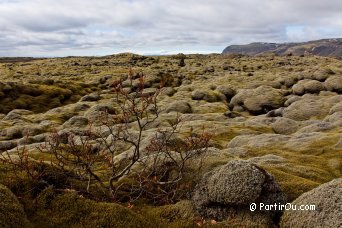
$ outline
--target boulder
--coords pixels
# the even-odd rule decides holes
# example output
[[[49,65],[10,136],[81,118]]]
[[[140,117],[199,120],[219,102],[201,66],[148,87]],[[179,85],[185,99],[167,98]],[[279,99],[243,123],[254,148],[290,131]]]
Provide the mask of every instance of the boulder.
[[[282,93],[280,91],[269,86],[261,86],[255,89],[243,89],[238,92],[231,100],[230,104],[234,106],[243,106],[247,110],[253,114],[261,114],[269,112],[271,110],[279,108],[283,106],[285,100]]]
[[[268,117],[282,117],[284,109],[284,107],[279,108],[274,110],[269,111],[266,115]]]
[[[153,96],[157,91],[158,93],[158,89],[156,88],[145,88],[140,94],[140,92],[136,94],[134,92],[133,94],[137,97],[149,97]]]
[[[168,86],[172,85],[173,79],[173,77],[172,76],[161,73],[162,74],[154,75],[148,75],[144,77],[144,81],[143,82],[144,88],[148,88],[152,87],[156,88],[160,87],[160,83],[164,78],[165,82],[164,86]],[[140,79],[138,78],[137,78],[133,80],[128,79],[122,82],[122,86],[125,88],[132,88],[133,91],[136,91],[141,85]]]
[[[273,176],[261,168],[247,161],[238,160],[234,160],[205,174],[203,178],[195,188],[192,200],[195,208],[203,217],[211,219],[220,220],[228,218],[228,220],[241,220],[242,223],[247,217],[256,222],[255,225],[261,225],[272,224],[272,219],[279,215],[277,211],[269,211],[263,210],[258,207],[256,211],[251,212],[249,207],[252,202],[258,205],[261,203],[268,204],[283,203],[286,201],[285,196],[276,182]]]
[[[340,94],[342,93],[342,79],[341,75],[332,75],[324,82],[325,86],[329,91],[336,92]]]
[[[42,126],[28,125],[21,126],[15,125],[17,126],[13,126],[6,129],[6,137],[9,139],[15,139],[20,138],[24,136],[33,136],[39,134],[43,132],[43,128]]]
[[[282,145],[281,144],[277,147],[280,148],[290,151],[300,151],[298,152],[309,151],[311,155],[317,152],[321,152],[325,150],[331,150],[332,146],[337,143],[340,137],[338,134],[328,134],[324,132],[299,132],[299,131],[295,133],[286,141],[286,143]]]
[[[90,108],[90,106],[86,104],[82,103],[76,103],[73,108],[73,111],[76,112],[85,111]]]
[[[5,134],[8,139],[15,139],[23,137],[23,128],[19,126],[14,126],[10,127],[6,129],[5,129],[4,133],[1,134]]]
[[[24,137],[18,140],[18,144],[19,146],[23,145],[27,145],[32,144],[44,142],[48,137],[48,134],[44,133],[43,134],[35,135],[37,136],[32,136]]]
[[[296,95],[293,95],[291,96],[285,101],[284,106],[287,107],[289,106],[293,103],[301,99],[301,97]]]
[[[175,101],[168,105],[165,110],[166,113],[174,112],[185,113],[192,113],[192,109],[189,103],[184,101]]]
[[[338,103],[332,107],[329,111],[329,115],[331,115],[335,113],[336,112],[342,111],[342,101]]]
[[[300,207],[302,205],[314,205],[316,209],[312,210],[285,210],[285,211],[281,219],[281,227],[325,227],[342,227],[342,209],[342,178],[340,178],[324,184],[310,191],[305,193],[292,202],[292,206]]]
[[[268,148],[276,146],[278,146],[288,141],[291,137],[286,135],[274,134],[261,134],[257,135],[240,135],[235,137],[228,143],[227,148],[243,147],[258,148]]]
[[[23,114],[24,115],[28,115],[33,114],[33,112],[28,110],[22,109],[15,109],[11,111],[4,117],[3,116],[3,120],[15,120],[22,119]]]
[[[315,121],[314,123],[310,124],[309,125],[304,127],[297,131],[299,133],[304,133],[319,132],[323,132],[331,130],[335,128],[336,126],[332,125],[334,124],[329,122],[323,121]]]
[[[6,141],[0,141],[0,151],[4,151],[9,150],[15,148],[18,144],[17,140],[10,140]]]
[[[288,76],[288,77],[281,78],[276,81],[277,82],[281,84],[279,85],[284,85],[286,88],[290,88],[292,86],[298,81],[297,77],[292,76]]]
[[[93,120],[97,118],[102,114],[105,113],[112,114],[116,114],[117,112],[117,110],[112,106],[114,105],[108,104],[98,104],[94,106],[93,106],[88,110],[85,112],[84,117],[88,118],[89,120]]]
[[[63,124],[63,127],[69,128],[73,127],[77,127],[79,128],[84,127],[88,125],[89,121],[86,117],[79,116],[75,116],[71,118]]]
[[[235,90],[232,89],[226,86],[222,85],[221,85],[217,87],[216,90],[221,93],[229,100],[236,94]]]
[[[236,105],[234,107],[233,105],[232,111],[237,112],[242,112],[246,110],[241,106],[237,105]]]
[[[204,100],[208,102],[216,102],[226,99],[221,96],[213,91],[209,90],[194,90],[191,95],[193,100]]]
[[[323,83],[316,80],[305,79],[300,81],[292,87],[292,90],[293,94],[298,95],[302,95],[306,93],[320,93],[318,92],[323,91],[326,89]]]
[[[65,144],[69,143],[70,137],[80,136],[84,136],[88,134],[87,130],[82,130],[78,128],[66,128],[57,132],[60,142]],[[49,137],[48,135],[47,137]]]
[[[318,118],[326,116],[328,114],[331,104],[327,103],[322,99],[320,99],[315,97],[309,98],[303,98],[293,103],[289,106],[285,108],[283,113],[283,117],[290,118],[290,119],[302,121],[303,120],[307,120],[314,117]]]
[[[240,116],[242,115],[237,112],[231,111],[227,111],[224,113],[224,117],[225,116],[229,118],[235,118]]]
[[[162,95],[166,95],[171,97],[172,96],[177,92],[173,87],[164,87],[166,88],[162,88],[161,93]]]
[[[299,84],[297,84],[292,87],[293,94],[299,95],[303,95],[305,93],[305,89],[303,85]]]
[[[92,102],[97,101],[101,99],[101,96],[100,95],[96,93],[91,93],[93,94],[89,94],[84,96],[79,100],[82,101],[88,101]]]
[[[19,202],[15,195],[6,187],[4,185],[0,184],[0,227],[27,227],[30,225],[26,215],[22,206]]]
[[[326,116],[324,119],[324,121],[331,122],[342,122],[342,111],[337,111],[339,112],[335,112],[331,115]]]
[[[320,69],[316,71],[315,71],[312,76],[312,79],[319,80],[317,81],[323,82],[327,79],[328,79],[329,76],[335,74],[331,69]]]
[[[291,134],[297,131],[299,127],[299,124],[295,121],[291,119],[285,118],[278,118],[275,122],[271,124],[273,131],[278,134]]]

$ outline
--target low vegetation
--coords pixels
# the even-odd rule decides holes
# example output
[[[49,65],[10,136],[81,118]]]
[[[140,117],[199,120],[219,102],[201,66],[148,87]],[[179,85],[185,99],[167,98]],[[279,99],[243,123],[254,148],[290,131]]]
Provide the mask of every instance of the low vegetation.
[[[303,194],[327,182],[341,177],[341,142],[340,138],[342,75],[340,60],[313,56],[278,56],[271,54],[255,57],[239,55],[206,55],[142,56],[129,54],[93,58],[74,57],[5,62],[0,64],[0,181],[1,187],[11,199],[0,213],[12,212],[0,217],[0,223],[15,227],[29,226],[36,227],[104,227],[139,227],[252,226],[257,224],[268,227],[281,225],[281,213],[260,212],[251,214],[246,205],[254,200],[264,200],[271,199],[275,202],[292,202]],[[246,201],[239,188],[253,196]]]

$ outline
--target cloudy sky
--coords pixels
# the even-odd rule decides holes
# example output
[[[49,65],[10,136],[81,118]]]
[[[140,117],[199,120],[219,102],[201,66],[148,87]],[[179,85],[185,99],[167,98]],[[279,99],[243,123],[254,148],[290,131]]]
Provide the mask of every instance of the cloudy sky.
[[[283,42],[304,41],[323,38],[331,38],[342,37],[342,0],[337,0],[0,0],[0,56],[57,56],[80,55],[104,55],[122,52],[132,52],[142,54],[201,53],[221,52],[228,44],[242,44],[256,41],[271,42]]]

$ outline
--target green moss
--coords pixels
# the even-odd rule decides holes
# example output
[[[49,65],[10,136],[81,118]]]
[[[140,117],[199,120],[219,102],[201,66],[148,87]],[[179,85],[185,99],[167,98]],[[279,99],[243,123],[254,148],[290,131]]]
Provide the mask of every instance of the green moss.
[[[304,147],[299,151],[294,151],[278,148],[248,148],[247,158],[259,157],[270,154],[279,156],[285,159],[283,162],[275,163],[265,163],[262,165],[264,169],[268,171],[274,175],[284,191],[288,196],[289,201],[292,201],[303,193],[312,189],[323,183],[331,181],[332,179],[339,178],[342,174],[342,160],[340,155],[340,151],[333,149],[329,149],[329,144],[325,143],[317,143],[319,144],[312,143],[318,146],[315,148],[312,144],[308,147]],[[336,143],[335,141],[330,141],[330,146]]]
[[[13,228],[18,227],[30,227],[30,225],[22,206],[19,202],[14,194],[6,187],[0,184],[0,227],[5,227],[3,228],[9,227]]]
[[[276,169],[267,167],[262,167],[264,168],[273,175],[274,175],[276,180],[279,184],[284,193],[286,194],[288,203],[289,202],[291,202],[305,192],[309,191],[314,188],[321,184],[308,179],[302,178],[298,176]]]
[[[221,148],[225,148],[227,143],[228,142],[238,135],[236,131],[233,130],[235,129],[229,129],[229,131],[217,133],[213,136],[212,140],[219,145],[220,145]]]
[[[130,209],[114,203],[104,203],[86,199],[73,192],[65,192],[61,194],[58,194],[51,189],[47,189],[37,198],[36,211],[32,216],[32,222],[38,227],[115,227],[153,227],[156,223],[153,218],[146,218]]]
[[[95,85],[86,86],[82,86],[76,83],[62,81],[57,83],[57,82],[52,85],[48,84],[49,85],[44,84],[44,80],[39,82],[33,81],[39,84],[27,83],[14,83],[11,87],[6,93],[0,94],[0,113],[7,113],[14,109],[25,109],[30,110],[37,113],[44,112],[53,108],[68,104],[77,102],[80,98],[82,96],[90,92],[99,90]],[[0,91],[4,88],[0,87]]]
[[[147,217],[151,217],[156,218],[159,220],[160,227],[174,228],[181,227],[194,227],[194,222],[195,220],[198,216],[193,209],[193,207],[190,201],[181,201],[175,204],[157,207],[146,207],[141,209],[141,210]]]

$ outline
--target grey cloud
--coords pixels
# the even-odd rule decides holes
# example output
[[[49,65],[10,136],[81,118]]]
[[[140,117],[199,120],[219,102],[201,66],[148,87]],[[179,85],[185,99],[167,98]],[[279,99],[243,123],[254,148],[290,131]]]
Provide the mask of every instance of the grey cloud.
[[[99,1],[83,0],[26,0],[8,1],[0,0],[0,56],[27,55],[66,55],[73,52],[78,53],[98,53],[111,53],[129,50],[142,52],[159,49],[169,53],[180,48],[187,53],[187,45],[192,48],[207,52],[213,46],[219,46],[223,48],[230,43],[245,43],[255,41],[286,41],[307,40],[330,36],[342,36],[342,3],[338,0],[307,0],[213,0],[209,1],[201,0],[184,0],[180,1],[170,0],[103,0]],[[293,25],[303,29],[300,31],[290,29]]]

